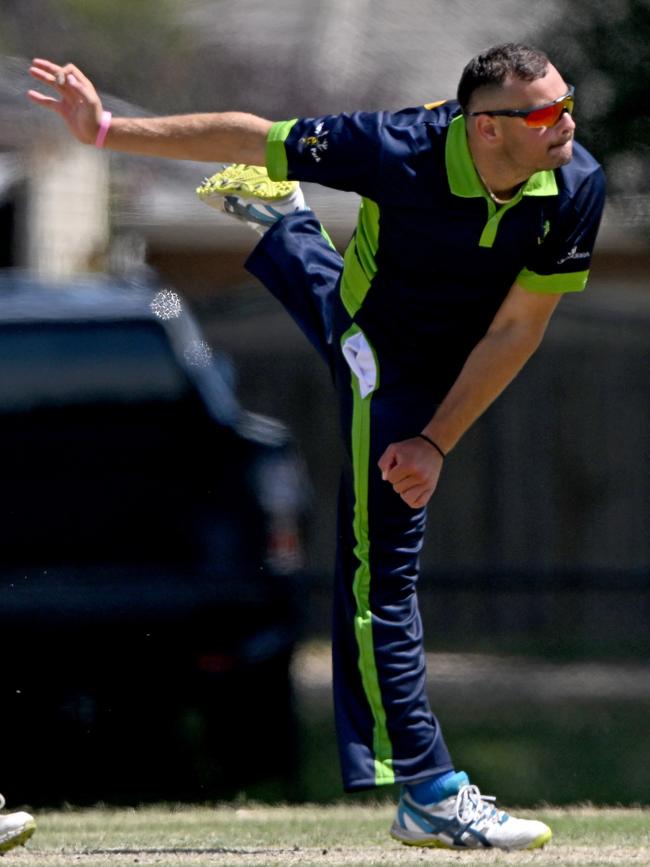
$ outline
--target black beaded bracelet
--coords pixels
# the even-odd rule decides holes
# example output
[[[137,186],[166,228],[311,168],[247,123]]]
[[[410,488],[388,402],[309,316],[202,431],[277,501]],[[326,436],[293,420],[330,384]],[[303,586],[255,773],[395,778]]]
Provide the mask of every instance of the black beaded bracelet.
[[[436,442],[426,435],[422,433],[420,433],[416,436],[422,439],[429,443],[430,445],[436,449],[443,459],[445,459],[447,455],[437,444]]]

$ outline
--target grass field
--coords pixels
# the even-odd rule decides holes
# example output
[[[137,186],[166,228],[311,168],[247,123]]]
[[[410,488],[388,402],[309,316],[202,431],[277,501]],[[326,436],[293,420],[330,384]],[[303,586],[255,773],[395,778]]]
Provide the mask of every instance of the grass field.
[[[650,668],[646,665],[549,664],[484,656],[436,655],[428,660],[437,706],[460,764],[487,794],[497,793],[500,803],[532,805],[547,801],[562,805],[593,800],[600,803],[625,804],[630,809],[556,808],[516,811],[521,815],[535,815],[551,824],[555,837],[544,850],[525,853],[469,853],[404,847],[388,837],[397,787],[386,790],[379,804],[371,792],[343,801],[333,731],[329,649],[313,645],[300,652],[294,680],[299,716],[298,769],[287,791],[263,784],[246,787],[234,802],[216,808],[190,805],[36,811],[38,831],[27,847],[7,854],[0,867],[16,864],[32,867],[116,867],[120,865],[255,865],[364,865],[457,865],[461,867],[522,864],[591,867],[615,865],[650,865],[650,809],[630,806],[650,803],[647,769],[650,759],[650,741],[643,736],[650,711]],[[258,806],[280,800],[296,801],[292,806]]]
[[[71,867],[115,867],[119,865],[189,865],[199,867],[210,865],[295,865],[308,864],[371,867],[375,865],[461,865],[467,867],[478,865],[569,865],[573,867],[603,867],[611,865],[650,865],[650,809],[599,809],[588,807],[561,809],[543,808],[534,814],[552,825],[556,838],[543,850],[523,853],[500,853],[489,851],[474,854],[401,846],[390,839],[386,831],[392,821],[393,807],[387,804],[275,807],[242,804],[238,806],[202,807],[173,806],[120,810],[101,808],[40,813],[37,832],[25,848],[9,852],[2,866]]]

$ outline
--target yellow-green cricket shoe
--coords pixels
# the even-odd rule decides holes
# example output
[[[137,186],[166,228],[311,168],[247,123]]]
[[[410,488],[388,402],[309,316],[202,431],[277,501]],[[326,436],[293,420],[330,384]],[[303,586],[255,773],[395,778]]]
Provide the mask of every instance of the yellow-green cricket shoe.
[[[294,181],[272,181],[264,167],[235,164],[229,166],[205,180],[196,190],[201,201],[243,222],[262,233],[284,216],[306,207],[299,184]]]

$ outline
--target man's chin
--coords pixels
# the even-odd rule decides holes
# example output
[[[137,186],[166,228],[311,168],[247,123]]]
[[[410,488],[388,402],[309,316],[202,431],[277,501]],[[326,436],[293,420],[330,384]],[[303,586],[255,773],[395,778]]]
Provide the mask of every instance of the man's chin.
[[[551,147],[548,152],[550,168],[557,168],[567,164],[571,161],[573,154],[573,142],[571,140],[562,144]]]

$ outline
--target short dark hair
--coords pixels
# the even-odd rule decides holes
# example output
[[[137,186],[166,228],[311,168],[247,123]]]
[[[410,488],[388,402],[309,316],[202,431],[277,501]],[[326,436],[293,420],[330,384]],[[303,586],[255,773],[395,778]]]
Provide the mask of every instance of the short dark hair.
[[[543,53],[526,45],[515,43],[505,43],[491,48],[471,59],[464,69],[458,87],[457,98],[463,112],[467,111],[473,94],[479,89],[485,87],[500,87],[510,75],[524,81],[532,81],[543,77],[547,72],[549,60]]]

